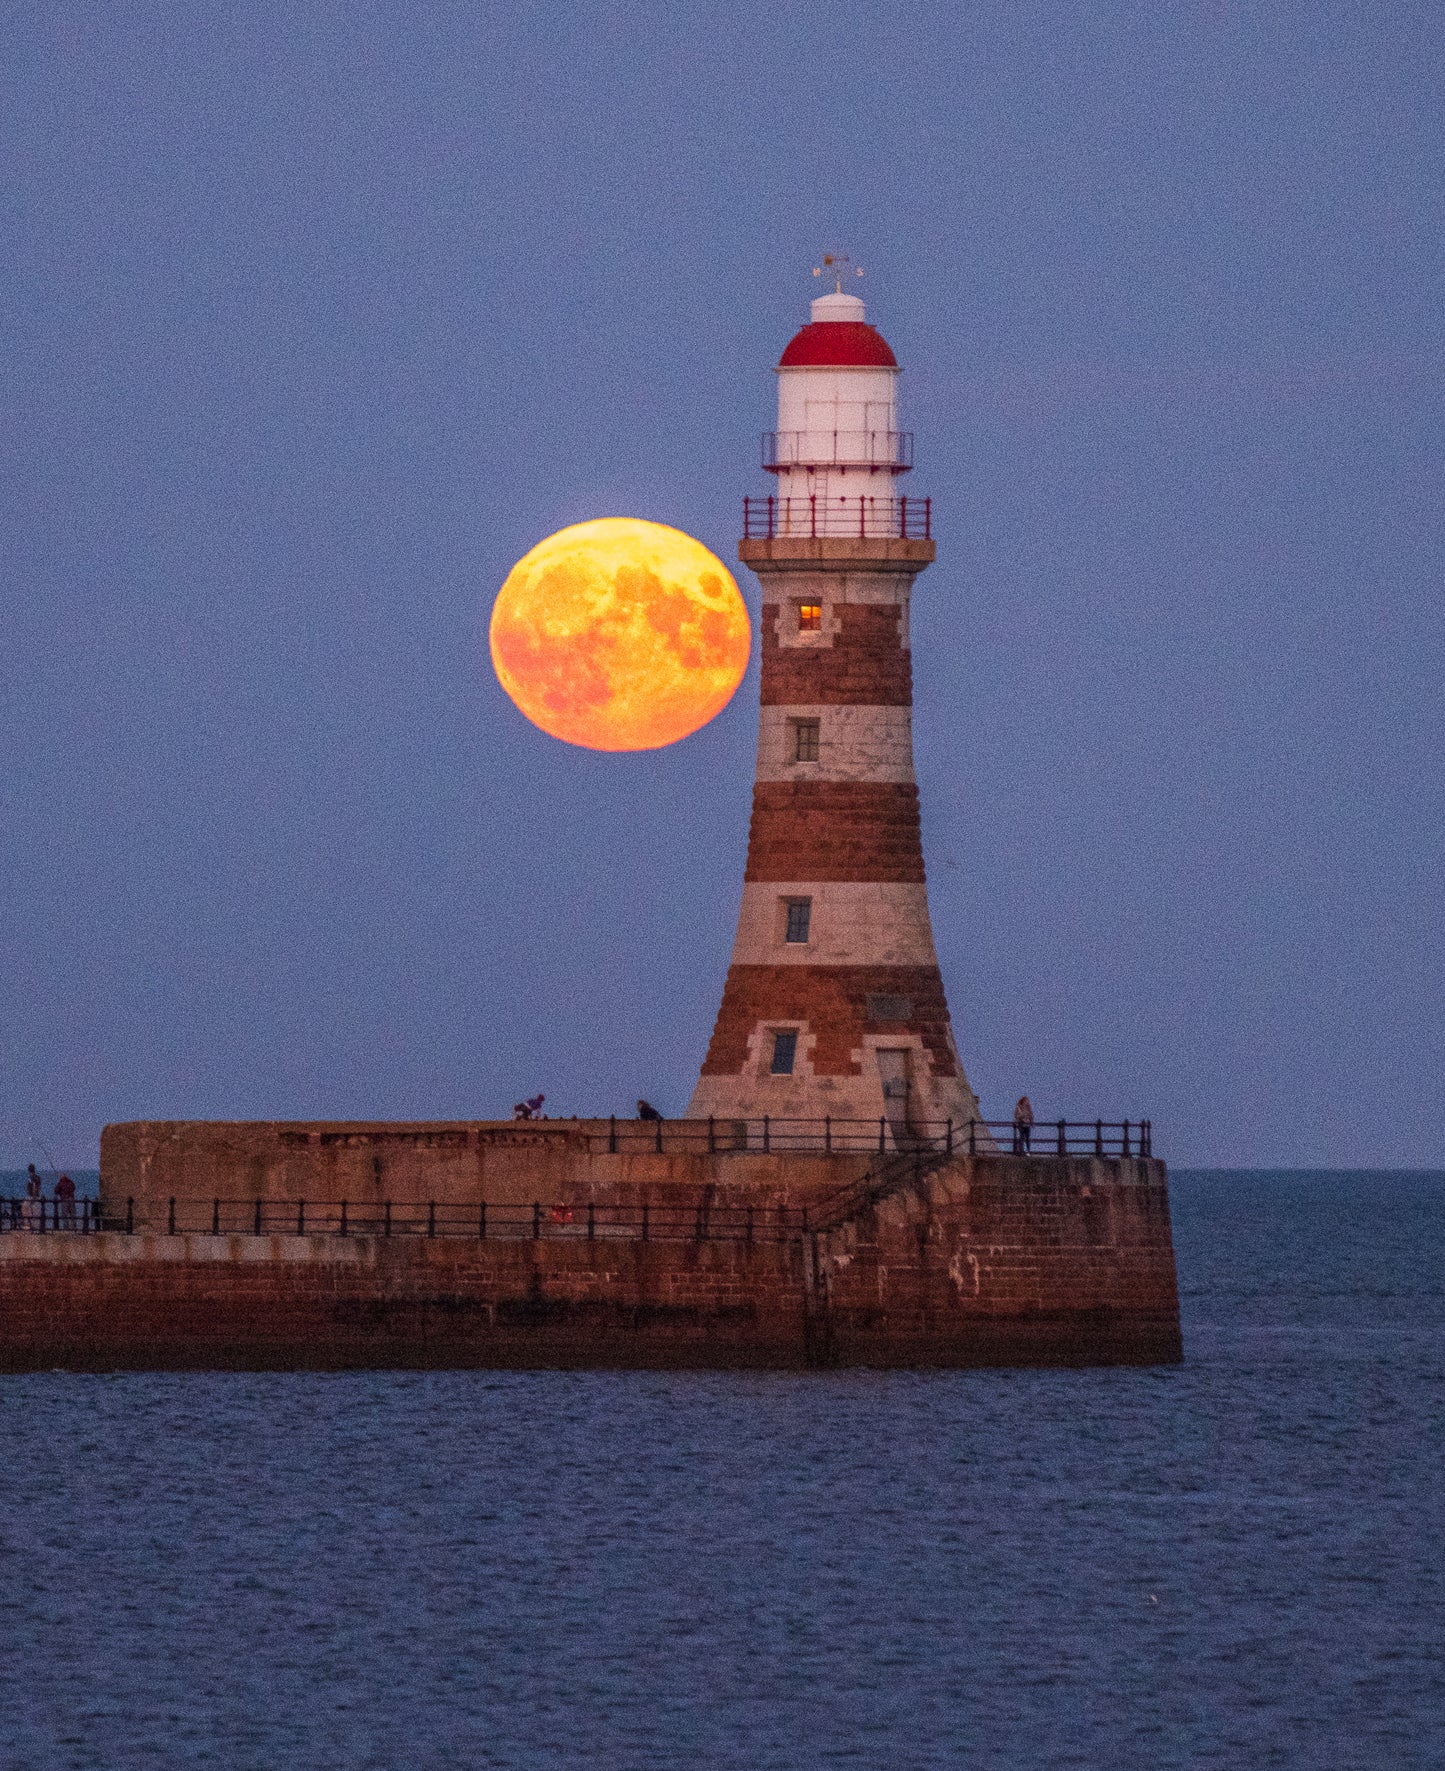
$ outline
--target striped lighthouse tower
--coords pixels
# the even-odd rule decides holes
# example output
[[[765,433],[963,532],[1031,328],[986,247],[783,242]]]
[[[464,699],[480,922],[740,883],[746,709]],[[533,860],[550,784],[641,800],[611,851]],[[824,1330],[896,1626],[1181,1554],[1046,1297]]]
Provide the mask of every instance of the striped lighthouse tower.
[[[912,749],[909,604],[914,580],[935,558],[928,500],[900,496],[901,476],[911,467],[911,438],[898,428],[897,361],[858,298],[838,290],[812,302],[811,321],[787,345],[778,368],[778,430],[764,437],[763,462],[777,477],[774,497],[747,500],[740,558],[761,581],[761,707],[753,806],[741,912],[720,1010],[688,1116],[888,1121],[897,1140],[931,1125],[979,1117],[979,1106],[958,1059],[931,930]]]

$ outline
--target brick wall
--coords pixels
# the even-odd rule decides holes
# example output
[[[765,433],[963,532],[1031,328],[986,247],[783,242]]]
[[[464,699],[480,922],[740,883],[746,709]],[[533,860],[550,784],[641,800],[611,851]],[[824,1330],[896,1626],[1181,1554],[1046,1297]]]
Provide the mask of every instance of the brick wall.
[[[466,1242],[366,1238],[126,1237],[109,1233],[89,1240],[0,1237],[0,1366],[7,1369],[86,1368],[254,1368],[620,1366],[652,1367],[799,1363],[804,1336],[800,1251],[796,1248],[743,1249],[733,1244]]]
[[[745,879],[751,881],[924,882],[918,787],[911,783],[840,782],[800,780],[755,782]]]
[[[909,706],[912,700],[911,655],[902,642],[901,609],[898,604],[832,603],[830,612],[837,625],[827,644],[809,647],[780,645],[777,630],[782,608],[778,603],[764,603],[761,613],[761,670],[760,697],[762,705],[834,705]]]
[[[940,1172],[919,1195],[903,1194],[837,1236],[821,1259],[820,1281],[830,1292],[830,1356],[844,1364],[956,1364],[950,1352],[964,1346],[976,1363],[1129,1363],[1145,1348],[1161,1359],[1180,1357],[1177,1290],[1164,1165],[1153,1160],[988,1158],[963,1159]]]
[[[748,1039],[760,1020],[802,1021],[815,1042],[809,1052],[814,1075],[859,1075],[862,1034],[906,1032],[920,1035],[935,1075],[955,1075],[958,1065],[949,1033],[949,1017],[938,967],[858,966],[735,965],[729,968],[720,1009],[702,1071],[703,1075],[738,1073],[748,1060]],[[869,996],[906,995],[913,1011],[906,1024],[869,1018]]]

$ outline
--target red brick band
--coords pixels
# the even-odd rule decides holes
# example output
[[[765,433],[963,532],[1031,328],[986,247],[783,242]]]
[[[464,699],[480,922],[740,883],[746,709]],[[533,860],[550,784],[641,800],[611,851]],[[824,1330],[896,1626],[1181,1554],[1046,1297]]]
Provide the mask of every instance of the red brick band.
[[[721,1006],[703,1069],[703,1075],[738,1075],[748,1063],[748,1039],[759,1023],[803,1021],[816,1040],[811,1059],[814,1073],[835,1076],[861,1075],[863,1069],[853,1054],[862,1047],[863,1034],[916,1033],[921,1037],[936,1076],[958,1075],[943,984],[938,967],[866,966],[810,967],[791,965],[733,965],[728,972]],[[911,999],[912,1014],[906,1022],[869,1019],[870,997],[903,996]]]
[[[806,782],[756,782],[745,876],[746,881],[922,883],[925,879],[917,785],[910,783]]]
[[[839,604],[830,609],[840,626],[826,643],[782,646],[778,640],[777,621],[793,618],[793,606],[765,603],[762,610],[761,705],[855,705],[912,706],[911,653],[902,643],[900,605]]]

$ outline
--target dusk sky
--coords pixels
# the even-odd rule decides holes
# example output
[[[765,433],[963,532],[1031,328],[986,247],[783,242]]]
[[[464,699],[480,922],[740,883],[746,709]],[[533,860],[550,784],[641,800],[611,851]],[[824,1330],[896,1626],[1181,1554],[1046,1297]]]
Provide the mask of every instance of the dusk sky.
[[[684,1108],[716,1015],[740,892],[756,731],[756,667],[714,723],[670,749],[619,756],[566,747],[525,722],[496,683],[486,652],[490,604],[513,561],[564,523],[627,514],[677,525],[734,564],[744,493],[766,493],[757,435],[774,424],[775,361],[818,289],[809,270],[831,248],[865,266],[856,288],[905,367],[901,393],[940,552],[914,599],[916,737],[934,922],[961,1055],[991,1115],[1028,1089],[1040,1118],[1153,1116],[1156,1152],[1179,1164],[1427,1166],[1445,1160],[1445,618],[1442,614],[1441,104],[1445,16],[1438,4],[667,4],[509,6],[243,0],[232,6],[50,0],[3,9],[4,399],[0,973],[0,1161],[94,1165],[101,1124],[135,1118],[496,1117],[540,1089],[557,1114]]]

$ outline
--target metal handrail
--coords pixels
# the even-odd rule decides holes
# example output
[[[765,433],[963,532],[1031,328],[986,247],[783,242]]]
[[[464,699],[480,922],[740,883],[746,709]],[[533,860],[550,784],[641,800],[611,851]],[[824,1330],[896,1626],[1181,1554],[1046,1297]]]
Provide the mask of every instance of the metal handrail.
[[[776,1117],[734,1118],[716,1117],[701,1120],[608,1120],[607,1151],[645,1150],[654,1152],[862,1154],[925,1149],[940,1143],[949,1154],[1011,1153],[1034,1156],[1149,1156],[1152,1152],[1152,1128],[1150,1120],[1041,1121],[1026,1128],[1012,1120],[940,1120]]]
[[[56,1199],[7,1197],[0,1197],[0,1234],[22,1231],[38,1233],[93,1233],[101,1228],[100,1201],[89,1198]]]
[[[907,1185],[917,1185],[930,1173],[951,1159],[945,1151],[935,1148],[928,1151],[899,1151],[876,1165],[857,1181],[822,1200],[814,1210],[815,1222],[813,1228],[820,1234],[841,1228]]]
[[[978,1119],[935,1122],[765,1118],[757,1120],[608,1121],[607,1150],[683,1151],[842,1154],[875,1153],[878,1158],[863,1175],[806,1207],[767,1205],[719,1206],[704,1199],[689,1205],[614,1205],[584,1200],[503,1204],[246,1198],[167,1199],[164,1220],[166,1234],[316,1235],[535,1240],[550,1238],[781,1243],[839,1228],[909,1183],[917,1183],[955,1156],[1007,1153],[1020,1158],[1152,1156],[1152,1123],[1146,1120],[1022,1122]],[[116,1201],[0,1198],[0,1233],[75,1234],[160,1229],[137,1216],[133,1197],[121,1211]]]
[[[809,1228],[809,1208],[771,1205],[721,1206],[704,1201],[681,1205],[615,1205],[583,1200],[459,1204],[446,1202],[248,1198],[176,1199],[157,1202],[157,1222],[149,1222],[133,1198],[108,1207],[102,1227],[126,1233],[284,1237],[356,1237],[526,1241],[553,1240],[726,1241],[775,1244],[794,1241]]]
[[[931,539],[931,499],[866,495],[813,495],[797,497],[744,497],[744,539],[843,537],[865,539]]]

